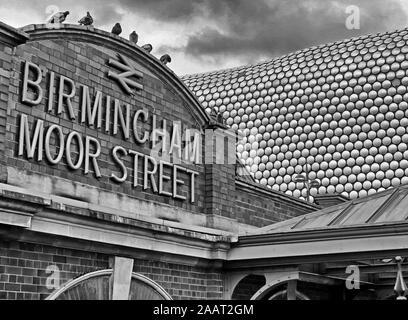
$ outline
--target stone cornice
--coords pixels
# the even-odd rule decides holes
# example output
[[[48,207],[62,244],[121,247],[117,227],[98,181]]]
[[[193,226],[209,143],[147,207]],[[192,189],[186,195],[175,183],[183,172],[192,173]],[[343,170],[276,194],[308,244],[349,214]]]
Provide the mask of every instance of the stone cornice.
[[[24,32],[14,28],[2,22],[0,22],[0,42],[13,47],[25,43],[29,38],[29,36]]]
[[[27,231],[55,237],[57,236],[92,242],[124,247],[141,250],[151,250],[169,254],[189,256],[193,258],[224,260],[231,243],[236,241],[236,236],[230,233],[210,228],[184,225],[180,223],[147,217],[143,220],[127,218],[104,211],[81,208],[48,198],[30,194],[30,191],[0,183],[0,219],[0,224],[24,227]],[[8,221],[20,221],[20,215],[29,215],[29,219],[19,223],[8,223]]]
[[[12,226],[17,227],[28,228],[31,226],[32,218],[42,207],[51,203],[50,199],[37,197],[27,194],[20,196],[12,191],[4,190],[0,190],[0,224]]]
[[[283,232],[274,232],[262,234],[257,234],[240,236],[238,242],[237,246],[258,246],[264,244],[280,244],[297,242],[321,241],[334,239],[339,240],[344,239],[386,236],[392,234],[408,234],[408,221],[403,221],[401,222],[383,223],[376,225],[375,224],[344,227],[329,227],[322,229],[317,229]]]

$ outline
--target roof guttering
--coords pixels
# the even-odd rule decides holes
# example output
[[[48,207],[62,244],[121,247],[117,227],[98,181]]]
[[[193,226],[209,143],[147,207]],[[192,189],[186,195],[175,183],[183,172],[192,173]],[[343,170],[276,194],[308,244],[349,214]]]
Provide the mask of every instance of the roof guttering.
[[[391,223],[384,223],[376,225],[365,225],[307,230],[293,231],[243,236],[239,237],[238,241],[229,252],[228,261],[253,261],[261,259],[278,259],[310,257],[323,256],[337,254],[343,254],[350,255],[359,253],[364,254],[377,252],[383,252],[397,250],[408,250],[408,221],[400,221]]]

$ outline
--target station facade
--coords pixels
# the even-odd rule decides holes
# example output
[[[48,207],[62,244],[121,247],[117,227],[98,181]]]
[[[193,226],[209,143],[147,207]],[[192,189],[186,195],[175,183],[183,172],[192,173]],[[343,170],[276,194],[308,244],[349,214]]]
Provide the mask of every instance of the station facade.
[[[0,299],[327,299],[392,298],[396,271],[405,266],[388,261],[406,252],[406,216],[398,205],[406,198],[404,186],[351,201],[344,196],[329,194],[315,195],[315,204],[264,185],[236,152],[237,135],[231,126],[207,113],[199,96],[158,59],[138,46],[118,36],[94,28],[67,24],[33,25],[18,29],[0,23],[0,233]],[[346,282],[350,274],[355,275],[351,288]]]

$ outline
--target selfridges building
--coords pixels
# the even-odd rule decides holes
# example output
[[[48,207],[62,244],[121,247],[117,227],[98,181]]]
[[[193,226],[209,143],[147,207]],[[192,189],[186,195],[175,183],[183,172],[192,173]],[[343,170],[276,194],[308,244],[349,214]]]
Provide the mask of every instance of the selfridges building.
[[[311,190],[312,195],[334,192],[353,199],[367,195],[408,182],[408,153],[407,149],[408,101],[407,87],[408,83],[408,30],[359,37],[303,50],[273,60],[250,66],[184,77],[184,81],[197,96],[204,108],[209,112],[213,110],[222,113],[227,125],[236,130],[242,130],[242,137],[237,150],[240,160],[253,175],[257,182],[296,197],[306,197],[305,189],[301,190],[295,181],[296,174],[305,173],[305,164],[309,164],[310,178],[320,181],[320,187]]]
[[[166,63],[169,57],[159,59],[148,50],[117,35],[93,27],[68,24],[35,24],[18,29],[0,22],[0,299],[66,300],[85,299],[247,299],[292,300],[327,299],[340,300],[405,298],[408,245],[407,239],[408,173],[408,34],[407,30],[362,37],[304,50],[257,65],[179,78]]]

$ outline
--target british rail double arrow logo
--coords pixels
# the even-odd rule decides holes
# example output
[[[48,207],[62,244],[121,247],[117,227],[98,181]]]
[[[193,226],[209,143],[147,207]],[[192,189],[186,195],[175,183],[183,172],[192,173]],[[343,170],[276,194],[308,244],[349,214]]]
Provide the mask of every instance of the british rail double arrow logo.
[[[117,54],[120,61],[112,60],[114,59],[109,59],[108,63],[109,65],[118,69],[122,71],[122,73],[117,73],[112,71],[108,71],[108,77],[116,80],[125,92],[130,95],[136,94],[132,88],[140,90],[143,90],[143,85],[131,79],[131,77],[142,79],[143,77],[143,73],[135,69],[134,68],[129,60],[121,54]]]

